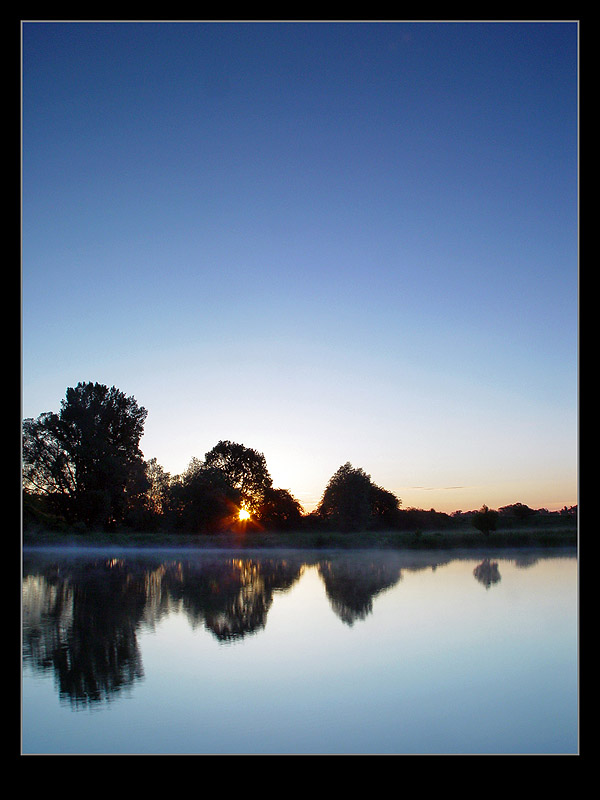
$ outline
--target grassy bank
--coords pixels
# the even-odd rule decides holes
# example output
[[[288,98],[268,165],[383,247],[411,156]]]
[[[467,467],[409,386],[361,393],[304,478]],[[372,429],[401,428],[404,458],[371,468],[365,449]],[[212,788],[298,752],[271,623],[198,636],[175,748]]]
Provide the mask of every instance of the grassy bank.
[[[43,545],[95,546],[180,547],[237,549],[242,548],[284,548],[315,549],[324,547],[331,548],[379,548],[408,549],[534,547],[577,546],[577,529],[573,526],[544,529],[529,527],[515,529],[499,530],[485,535],[473,529],[417,532],[377,531],[348,533],[319,531],[222,533],[211,535],[127,532],[71,534],[42,531],[23,533],[23,544],[28,546]]]

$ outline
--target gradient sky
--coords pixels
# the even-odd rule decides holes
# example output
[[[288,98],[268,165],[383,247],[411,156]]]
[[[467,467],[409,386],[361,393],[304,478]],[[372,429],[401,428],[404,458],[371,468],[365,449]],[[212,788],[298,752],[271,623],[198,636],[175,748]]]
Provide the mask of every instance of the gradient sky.
[[[67,388],[88,380],[116,386],[148,410],[141,450],[174,475],[226,438],[264,452],[275,485],[290,490],[308,511],[317,503],[331,475],[347,460],[401,498],[403,506],[452,511],[520,502],[551,509],[577,503],[578,169],[578,27],[576,23],[228,23],[23,23],[22,202],[22,416],[58,410]]]

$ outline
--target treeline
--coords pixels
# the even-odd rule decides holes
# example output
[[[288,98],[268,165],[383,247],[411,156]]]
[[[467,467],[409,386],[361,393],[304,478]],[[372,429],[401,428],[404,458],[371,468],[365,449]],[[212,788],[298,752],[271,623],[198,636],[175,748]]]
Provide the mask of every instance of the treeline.
[[[25,529],[70,530],[88,531],[121,529],[208,534],[226,530],[317,530],[358,531],[384,529],[413,531],[473,526],[487,533],[501,523],[503,527],[576,516],[576,506],[554,513],[517,503],[497,510],[458,511],[452,514],[414,508],[402,509],[399,497],[374,483],[363,470],[346,463],[330,478],[317,509],[308,514],[289,490],[274,487],[263,453],[232,441],[220,441],[200,459],[194,457],[182,475],[169,475],[155,459],[145,460],[139,447],[147,411],[116,388],[88,382],[67,389],[59,413],[45,412],[36,419],[23,420],[23,522]]]

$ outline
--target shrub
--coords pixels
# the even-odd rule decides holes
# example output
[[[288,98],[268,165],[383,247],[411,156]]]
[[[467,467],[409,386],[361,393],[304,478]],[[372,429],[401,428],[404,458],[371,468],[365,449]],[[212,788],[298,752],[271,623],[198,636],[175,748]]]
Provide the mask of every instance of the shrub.
[[[499,515],[498,511],[491,510],[484,504],[481,509],[473,515],[472,524],[474,527],[485,535],[489,535],[490,532],[496,530]]]

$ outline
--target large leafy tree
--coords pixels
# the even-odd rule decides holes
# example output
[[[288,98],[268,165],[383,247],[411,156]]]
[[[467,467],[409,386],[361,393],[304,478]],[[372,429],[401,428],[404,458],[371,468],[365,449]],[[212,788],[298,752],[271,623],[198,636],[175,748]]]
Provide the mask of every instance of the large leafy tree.
[[[317,510],[317,515],[331,526],[344,531],[356,531],[383,525],[393,526],[396,522],[399,503],[398,498],[390,492],[376,485],[362,469],[354,467],[347,461],[334,474],[329,481]]]
[[[272,480],[268,470],[264,455],[253,449],[227,440],[222,440],[206,454],[204,463],[206,468],[213,468],[221,472],[230,486],[239,491],[241,502],[251,513],[258,514],[264,502],[266,490],[271,488]]]
[[[143,455],[139,448],[147,411],[118,389],[87,381],[67,390],[59,414],[49,412],[23,422],[23,455],[24,489],[49,496],[55,509],[68,520],[103,525],[114,523],[123,519],[130,499],[145,490]]]

